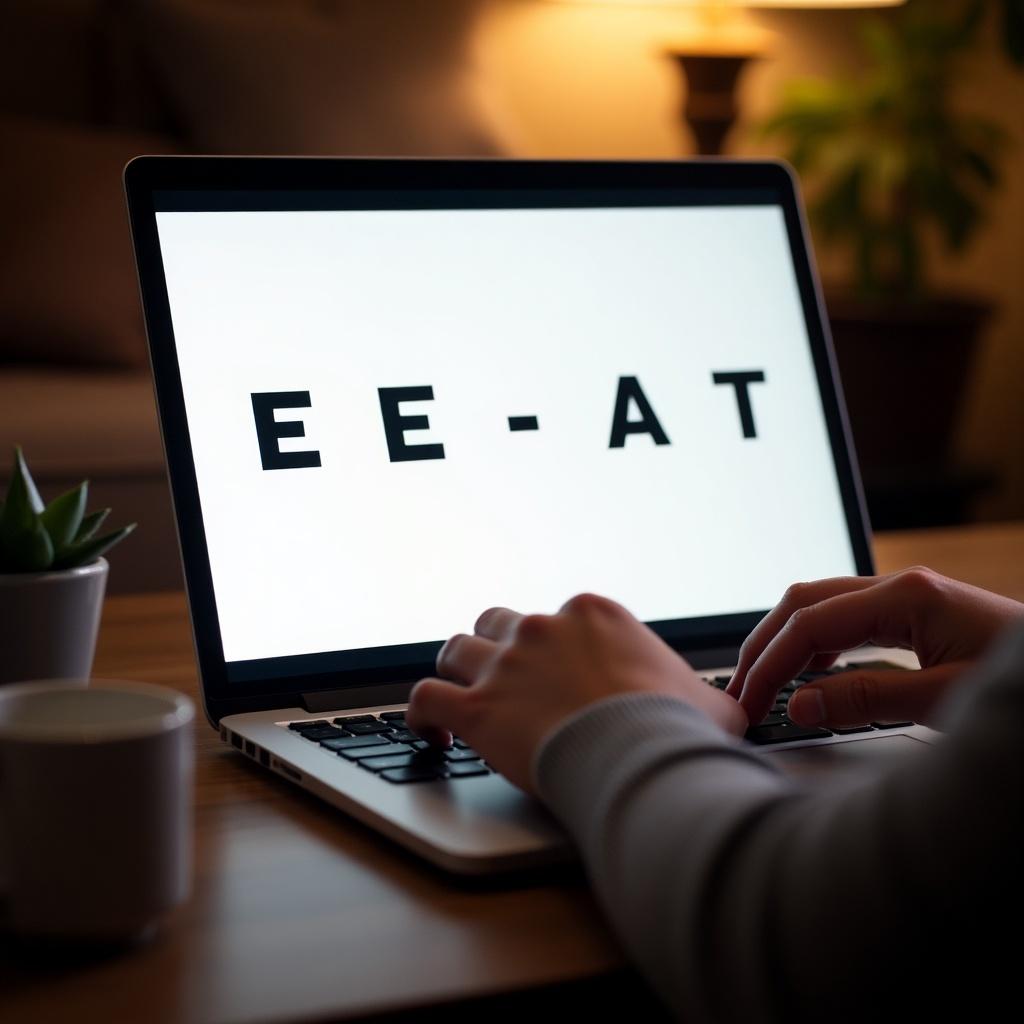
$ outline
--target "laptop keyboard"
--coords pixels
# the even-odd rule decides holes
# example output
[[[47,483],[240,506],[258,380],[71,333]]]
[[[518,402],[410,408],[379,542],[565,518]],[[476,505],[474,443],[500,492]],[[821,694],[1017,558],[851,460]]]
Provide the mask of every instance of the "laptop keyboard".
[[[443,750],[433,747],[408,729],[403,711],[392,712],[336,717],[290,723],[287,727],[308,741],[335,755],[376,774],[387,782],[397,784],[486,776],[494,771],[463,739],[455,738],[451,748]],[[805,672],[782,688],[771,711],[761,723],[748,729],[746,739],[762,746],[909,726],[911,722],[874,723],[857,727],[828,729],[803,727],[791,721],[787,715],[788,701],[801,685],[859,666],[852,663],[823,672]],[[703,677],[712,686],[724,691],[731,676]],[[901,666],[880,662],[862,663],[864,667],[897,669]]]
[[[865,662],[861,663],[851,663],[822,672],[805,672],[781,688],[770,712],[760,723],[748,729],[746,735],[747,740],[758,745],[767,746],[800,740],[821,739],[836,735],[845,735],[910,726],[913,722],[877,722],[861,726],[844,728],[824,728],[800,726],[790,720],[787,713],[789,699],[800,687],[808,683],[858,667],[878,669],[900,669],[901,666],[885,662]],[[732,676],[704,677],[705,681],[723,691]]]
[[[391,783],[397,784],[485,776],[494,772],[470,746],[457,737],[450,749],[443,750],[433,747],[408,729],[402,712],[384,712],[380,716],[360,715],[289,723],[288,728],[328,752],[349,761]]]

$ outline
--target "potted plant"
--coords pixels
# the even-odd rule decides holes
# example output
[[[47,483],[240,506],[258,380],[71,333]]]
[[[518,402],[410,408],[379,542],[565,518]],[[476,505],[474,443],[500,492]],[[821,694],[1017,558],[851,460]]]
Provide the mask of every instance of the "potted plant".
[[[47,678],[88,678],[93,660],[109,563],[101,556],[133,530],[135,523],[103,535],[98,534],[111,509],[86,513],[88,481],[44,505],[20,450],[16,448],[11,482],[0,506],[0,683]]]
[[[936,236],[947,251],[962,253],[984,222],[987,201],[999,185],[998,162],[1006,137],[996,122],[956,109],[952,94],[988,9],[1000,6],[1006,55],[1016,63],[1024,63],[1024,6],[1017,0],[959,2],[954,0],[910,4],[894,16],[865,21],[861,32],[868,65],[857,78],[791,82],[777,112],[761,127],[764,135],[786,139],[789,160],[808,181],[810,219],[820,244],[844,249],[853,269],[851,281],[842,287],[826,283],[826,300],[854,436],[875,525],[919,525],[956,518],[984,474],[965,472],[952,459],[953,440],[979,334],[991,311],[990,302],[977,295],[937,294],[930,285],[927,256],[929,236]]]

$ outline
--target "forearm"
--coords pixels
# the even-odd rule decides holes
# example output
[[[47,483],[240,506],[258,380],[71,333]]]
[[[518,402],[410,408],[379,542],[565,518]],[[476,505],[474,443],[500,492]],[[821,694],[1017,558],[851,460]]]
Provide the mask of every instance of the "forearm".
[[[545,744],[535,765],[539,792],[576,839],[603,907],[628,951],[669,1004],[691,1021],[710,1020],[717,1000],[711,960],[725,952],[709,949],[709,931],[723,910],[721,886],[727,884],[755,891],[770,889],[774,860],[751,861],[740,879],[730,862],[740,847],[749,846],[751,831],[762,830],[766,813],[795,798],[792,784],[759,758],[738,746],[701,714],[681,702],[658,696],[632,696],[607,700],[577,716]],[[750,989],[768,987],[763,958],[734,948],[750,977]]]
[[[1019,901],[1019,889],[1006,894],[1015,869],[1014,828],[1019,824],[1021,779],[1016,731],[1020,726],[1020,689],[1003,686],[975,709],[971,728],[902,770],[871,781],[806,793],[775,771],[768,760],[737,744],[691,708],[663,697],[616,697],[588,709],[558,731],[540,750],[535,772],[540,793],[576,838],[604,907],[631,955],[665,998],[686,1020],[806,1020],[822,1011],[843,1018],[834,995],[869,988],[875,997],[925,985],[930,970],[945,970],[944,987],[951,1000],[963,983],[970,918],[999,898]],[[982,800],[978,780],[999,782]]]

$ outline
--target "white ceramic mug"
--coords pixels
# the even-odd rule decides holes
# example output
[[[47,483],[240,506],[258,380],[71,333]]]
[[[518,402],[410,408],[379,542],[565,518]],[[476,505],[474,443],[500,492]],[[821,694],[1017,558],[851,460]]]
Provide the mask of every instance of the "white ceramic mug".
[[[139,683],[65,680],[15,684],[0,688],[0,895],[6,902],[4,925],[19,933],[116,941],[140,937],[188,896],[191,881],[193,737],[194,706],[187,696],[163,687]]]

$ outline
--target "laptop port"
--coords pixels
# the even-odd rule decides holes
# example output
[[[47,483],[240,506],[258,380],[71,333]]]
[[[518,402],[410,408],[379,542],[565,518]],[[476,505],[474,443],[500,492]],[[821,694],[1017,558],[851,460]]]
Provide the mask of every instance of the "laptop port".
[[[259,760],[262,766],[269,768],[271,761],[269,752],[265,749],[259,748]]]
[[[297,782],[302,781],[302,774],[295,769],[285,763],[278,760],[274,762],[274,767],[283,774]]]
[[[255,758],[256,754],[256,749],[255,745],[252,741],[246,740],[245,743],[245,751],[248,756]]]
[[[238,749],[241,750],[243,746],[243,742],[242,738],[239,734],[231,733],[231,741],[233,746]]]

